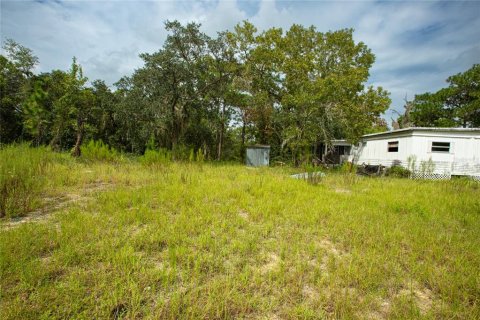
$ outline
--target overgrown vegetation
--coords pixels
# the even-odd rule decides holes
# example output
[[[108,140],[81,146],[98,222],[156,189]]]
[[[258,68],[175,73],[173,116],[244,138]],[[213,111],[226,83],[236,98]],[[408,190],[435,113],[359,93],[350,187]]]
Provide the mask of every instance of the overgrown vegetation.
[[[119,159],[119,153],[115,149],[111,148],[107,145],[105,145],[102,141],[98,141],[90,140],[88,143],[81,146],[81,150],[82,158],[86,160],[95,161],[114,161]]]
[[[354,41],[352,29],[321,32],[312,27],[293,25],[287,30],[273,28],[263,31],[246,21],[237,25],[233,30],[221,32],[215,37],[211,37],[201,31],[200,25],[193,23],[183,25],[176,21],[167,21],[165,27],[168,34],[166,41],[156,52],[139,54],[145,63],[130,76],[119,79],[113,91],[101,79],[89,83],[75,57],[68,71],[56,70],[39,74],[33,72],[38,59],[31,50],[9,39],[3,44],[5,55],[0,57],[0,88],[1,94],[0,144],[29,140],[35,145],[49,145],[55,150],[69,150],[75,158],[81,155],[83,141],[100,141],[123,153],[143,154],[152,141],[156,149],[168,149],[174,159],[188,160],[190,150],[203,150],[203,158],[213,160],[242,160],[246,145],[252,143],[271,144],[272,159],[280,161],[293,161],[297,166],[305,150],[321,142],[328,145],[333,138],[345,138],[355,143],[363,133],[387,129],[381,115],[391,103],[386,90],[366,85],[375,56],[364,43]]]
[[[0,218],[5,216],[10,218],[25,214],[34,206],[45,182],[45,174],[52,159],[59,156],[49,152],[44,148],[31,148],[25,144],[19,145],[11,145],[0,148]]]
[[[433,93],[428,92],[416,95],[412,101],[406,101],[404,114],[400,115],[398,119],[393,124],[394,128],[419,127],[480,127],[480,64],[474,64],[472,67],[464,72],[448,77],[446,81],[449,86]]]
[[[67,160],[69,155],[53,154],[47,150],[17,146],[1,149],[2,173],[31,167],[30,162],[41,164],[26,177],[44,175],[43,184],[35,186],[36,194],[49,194],[53,200],[43,204],[42,214],[36,220],[0,221],[0,319],[131,318],[164,319],[194,318],[211,319],[230,318],[315,319],[320,318],[375,319],[480,319],[478,273],[480,262],[480,219],[480,183],[464,180],[440,181],[416,181],[408,179],[364,178],[349,173],[329,172],[315,185],[289,178],[295,169],[287,167],[253,169],[242,166],[204,163],[201,171],[195,162],[171,162],[166,170],[155,170],[134,160],[116,162]],[[20,215],[24,208],[16,207]]]
[[[386,176],[394,177],[399,178],[408,178],[411,176],[412,172],[409,170],[401,166],[397,165],[397,166],[388,167],[385,173]]]

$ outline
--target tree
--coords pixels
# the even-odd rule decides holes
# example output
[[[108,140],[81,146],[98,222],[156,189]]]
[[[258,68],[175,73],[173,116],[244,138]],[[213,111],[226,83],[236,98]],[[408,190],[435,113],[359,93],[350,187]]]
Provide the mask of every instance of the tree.
[[[7,56],[0,55],[0,143],[9,143],[19,139],[23,133],[22,116],[22,105],[26,98],[25,92],[28,90],[29,80],[33,73],[33,69],[38,62],[38,58],[34,56],[31,50],[17,43],[11,39],[7,39],[3,46]]]
[[[434,93],[425,93],[416,95],[414,99],[408,103],[411,109],[406,109],[405,114],[398,118],[404,120],[407,114],[414,126],[423,127],[453,127],[457,126],[470,127],[476,127],[480,126],[480,65],[476,64],[471,68],[463,73],[452,76],[447,79],[449,86]]]
[[[32,137],[34,145],[38,146],[44,142],[44,139],[48,132],[49,126],[50,110],[47,109],[48,101],[47,103],[48,94],[43,87],[44,83],[41,77],[33,81],[33,87],[23,107],[23,123],[24,127]]]
[[[475,64],[469,70],[450,77],[446,80],[449,84],[448,91],[445,95],[445,101],[448,108],[453,110],[454,115],[458,120],[459,124],[465,127],[480,127],[480,64]]]
[[[0,61],[5,74],[21,83],[28,77],[27,85],[15,86],[11,91],[16,98],[2,105],[2,112],[16,119],[8,132],[8,136],[34,141],[36,145],[48,143],[56,150],[72,148],[72,156],[79,156],[82,141],[87,138],[101,140],[123,151],[143,153],[147,145],[171,149],[181,159],[191,149],[202,149],[212,158],[222,160],[239,151],[242,158],[246,143],[270,144],[273,158],[292,159],[298,164],[309,150],[320,143],[331,147],[331,139],[344,138],[356,143],[362,134],[386,128],[380,117],[390,102],[387,92],[381,88],[365,87],[375,57],[364,43],[353,41],[353,30],[347,29],[323,33],[312,27],[294,25],[288,30],[273,28],[260,32],[248,21],[238,24],[233,31],[220,32],[214,37],[207,36],[196,23],[181,24],[177,21],[167,21],[165,27],[169,36],[157,52],[140,54],[145,64],[130,76],[121,78],[112,92],[102,80],[94,81],[90,88],[75,57],[68,72],[58,70],[33,76],[31,70],[37,61],[30,51],[12,42],[7,43],[14,58]],[[10,83],[3,76],[0,88],[5,91]],[[460,81],[454,80],[458,87],[464,87]],[[9,105],[8,112],[4,112],[4,105]]]
[[[54,101],[53,106],[53,125],[52,129],[54,133],[50,145],[54,150],[58,150],[67,145],[62,143],[62,139],[66,133],[75,132],[74,144],[72,152],[73,156],[80,156],[80,146],[83,140],[85,125],[93,100],[91,91],[84,88],[88,78],[83,76],[82,67],[76,62],[76,58],[74,57],[69,71],[64,78],[61,85],[64,89],[63,94]]]
[[[306,28],[299,25],[293,25],[282,39],[279,45],[284,54],[282,63],[280,67],[282,83],[281,107],[282,125],[282,146],[288,146],[296,160],[307,149],[321,140],[327,148],[331,143],[331,139],[343,137],[354,143],[377,123],[379,117],[388,107],[390,103],[387,92],[381,88],[370,87],[364,91],[364,82],[368,81],[369,69],[374,61],[374,56],[364,43],[354,43],[352,29],[347,29],[324,33],[318,32],[314,27]]]
[[[19,44],[11,39],[7,39],[4,44],[3,49],[7,52],[7,56],[11,59],[16,68],[17,68],[22,72],[25,77],[29,77],[33,75],[33,70],[38,63],[39,62],[38,58],[34,55],[32,50]]]
[[[118,123],[115,118],[118,114],[118,110],[117,110],[119,99],[118,95],[115,95],[103,80],[96,80],[92,82],[92,93],[94,96],[94,105],[91,109],[90,123],[89,124],[88,133],[91,138],[95,140],[100,140],[112,146],[118,144],[118,140],[117,136],[119,128],[118,127]]]
[[[450,89],[442,89],[435,93],[427,93],[416,95],[414,100],[412,103],[412,109],[410,113],[411,122],[418,127],[453,127],[457,125],[457,123],[454,118],[454,111],[445,104],[446,100],[450,93]]]

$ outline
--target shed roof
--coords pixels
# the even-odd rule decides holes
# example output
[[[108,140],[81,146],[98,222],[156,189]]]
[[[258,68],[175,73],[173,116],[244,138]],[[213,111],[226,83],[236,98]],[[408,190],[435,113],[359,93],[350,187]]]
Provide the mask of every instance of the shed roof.
[[[406,133],[404,134],[412,133],[416,131],[423,132],[435,132],[460,133],[458,132],[467,133],[473,133],[480,134],[480,128],[450,128],[430,127],[411,127],[407,128],[389,131],[369,134],[362,136],[362,138],[367,138],[393,135]]]
[[[251,145],[245,147],[248,149],[270,149],[270,147],[271,146],[267,145],[255,144],[257,145]]]

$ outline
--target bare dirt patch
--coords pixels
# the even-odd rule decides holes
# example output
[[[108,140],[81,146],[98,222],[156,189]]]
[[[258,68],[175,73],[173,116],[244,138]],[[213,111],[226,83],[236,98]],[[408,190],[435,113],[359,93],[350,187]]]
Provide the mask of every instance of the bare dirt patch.
[[[323,239],[317,243],[318,247],[322,248],[323,249],[328,253],[332,255],[337,258],[339,258],[347,254],[346,253],[346,252],[340,248],[327,238],[326,238],[324,239]]]
[[[432,308],[435,299],[433,294],[431,290],[427,288],[423,287],[417,282],[413,281],[408,288],[404,288],[400,290],[389,298],[381,299],[380,298],[376,304],[378,309],[368,313],[366,316],[367,319],[372,319],[376,320],[389,318],[389,314],[392,308],[392,303],[395,299],[403,297],[411,298],[413,302],[418,308],[422,315],[426,315]]]
[[[249,219],[249,215],[248,212],[247,212],[244,210],[240,210],[238,213],[239,216],[244,219],[247,220]]]
[[[313,287],[308,285],[305,285],[302,289],[302,293],[304,297],[310,300],[317,300],[319,296],[319,294],[317,290]]]
[[[100,181],[95,181],[95,182],[84,185],[80,193],[67,193],[43,198],[44,205],[38,209],[30,212],[26,215],[18,217],[12,218],[7,222],[1,225],[0,226],[1,229],[8,229],[13,228],[27,222],[39,222],[46,221],[52,213],[56,212],[68,206],[73,203],[83,202],[91,199],[91,194],[95,192],[99,192],[109,188],[113,187],[113,184]]]
[[[274,253],[270,253],[267,260],[268,262],[260,267],[260,272],[263,274],[269,273],[270,272],[277,268],[280,262],[280,258]]]
[[[399,291],[398,296],[411,296],[414,302],[419,309],[422,315],[423,315],[430,311],[432,307],[434,299],[433,294],[431,290],[425,287],[420,286],[417,282],[413,282],[410,289],[403,289]]]
[[[333,190],[337,193],[346,194],[350,194],[351,192],[351,190],[340,188],[336,188]]]

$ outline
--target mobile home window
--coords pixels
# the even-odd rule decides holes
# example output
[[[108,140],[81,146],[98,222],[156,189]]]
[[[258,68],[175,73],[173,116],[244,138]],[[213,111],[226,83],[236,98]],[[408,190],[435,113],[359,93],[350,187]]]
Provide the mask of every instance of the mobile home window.
[[[399,144],[399,142],[397,141],[391,141],[393,142],[388,142],[388,152],[398,152]]]
[[[432,146],[431,151],[434,152],[444,152],[449,153],[450,151],[450,142],[432,142]]]

